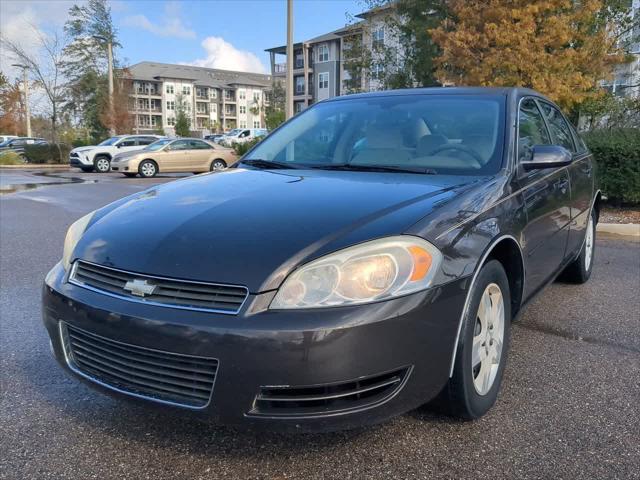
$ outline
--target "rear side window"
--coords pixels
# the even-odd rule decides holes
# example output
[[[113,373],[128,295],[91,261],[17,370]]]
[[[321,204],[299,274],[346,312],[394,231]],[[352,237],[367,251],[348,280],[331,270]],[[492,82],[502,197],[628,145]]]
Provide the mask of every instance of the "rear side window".
[[[551,142],[541,113],[533,99],[524,99],[521,103],[519,114],[518,145],[518,160],[521,161],[530,159],[533,146],[538,145],[550,145]]]
[[[150,144],[155,142],[156,140],[157,142],[157,138],[153,137],[138,137],[137,140],[137,145],[142,146],[150,145]]]
[[[559,111],[554,107],[544,102],[540,102],[542,111],[548,123],[554,145],[560,145],[564,147],[568,150],[575,153],[576,151],[571,132],[569,126]]]
[[[210,145],[202,141],[196,140],[192,140],[190,141],[189,141],[191,150],[192,149],[203,150],[212,148]]]

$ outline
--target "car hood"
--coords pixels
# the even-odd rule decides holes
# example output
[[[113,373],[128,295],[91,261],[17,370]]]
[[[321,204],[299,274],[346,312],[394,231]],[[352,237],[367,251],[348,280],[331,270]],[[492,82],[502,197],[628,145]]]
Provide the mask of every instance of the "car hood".
[[[275,289],[294,267],[311,259],[353,244],[379,237],[399,234],[472,183],[473,178],[409,174],[307,170],[266,171],[238,168],[219,173],[201,175],[155,187],[112,204],[98,211],[74,251],[74,257],[124,270],[152,275],[201,281],[245,285],[253,292]]]
[[[130,159],[143,153],[142,150],[133,150],[135,151],[131,151],[119,153],[115,155],[112,161],[113,162],[119,162],[126,161]]]
[[[94,149],[98,147],[96,146],[84,146],[82,147],[78,147],[71,150],[72,153],[79,153],[89,151]]]

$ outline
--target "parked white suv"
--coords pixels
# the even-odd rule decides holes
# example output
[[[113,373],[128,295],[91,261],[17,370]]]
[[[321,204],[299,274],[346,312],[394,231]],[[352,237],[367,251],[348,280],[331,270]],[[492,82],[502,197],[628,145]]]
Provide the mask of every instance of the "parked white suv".
[[[236,143],[244,143],[254,139],[266,136],[268,133],[268,129],[252,128],[249,129],[247,128],[244,129],[238,128],[230,131],[224,135],[222,139],[219,143],[223,145],[228,147],[232,147]]]
[[[164,137],[157,135],[120,135],[108,139],[95,146],[89,146],[79,147],[72,150],[69,155],[69,162],[71,166],[77,167],[88,173],[94,170],[100,173],[104,173],[110,170],[111,160],[116,154],[129,151],[140,150],[152,143]]]

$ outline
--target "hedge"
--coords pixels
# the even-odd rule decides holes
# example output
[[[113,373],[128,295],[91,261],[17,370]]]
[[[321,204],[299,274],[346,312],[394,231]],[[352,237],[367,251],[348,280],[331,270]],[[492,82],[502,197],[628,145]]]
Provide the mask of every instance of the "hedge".
[[[617,205],[626,204],[640,204],[640,129],[628,128],[626,129],[606,129],[592,131],[583,135],[585,142],[594,155],[597,164],[600,189],[610,202]]]
[[[37,144],[31,144],[25,145],[25,154],[28,159],[29,163],[39,164],[43,164],[47,163],[52,164],[66,163],[70,149],[66,144],[59,144],[59,148],[55,144],[45,143]]]

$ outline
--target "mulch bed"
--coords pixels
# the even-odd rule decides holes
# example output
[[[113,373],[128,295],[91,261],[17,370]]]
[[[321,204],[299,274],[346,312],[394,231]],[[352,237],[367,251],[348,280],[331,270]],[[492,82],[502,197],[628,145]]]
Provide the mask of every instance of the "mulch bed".
[[[640,207],[615,207],[604,205],[601,210],[599,220],[600,223],[610,223],[625,224],[629,223],[640,224]]]

